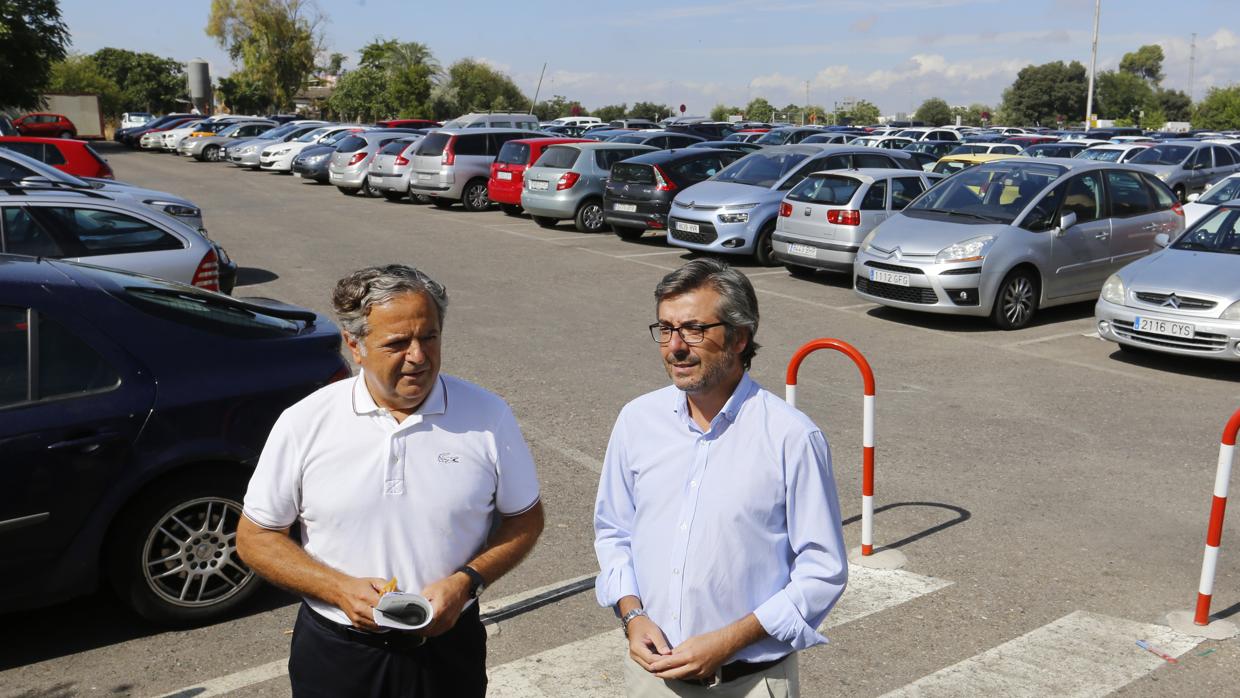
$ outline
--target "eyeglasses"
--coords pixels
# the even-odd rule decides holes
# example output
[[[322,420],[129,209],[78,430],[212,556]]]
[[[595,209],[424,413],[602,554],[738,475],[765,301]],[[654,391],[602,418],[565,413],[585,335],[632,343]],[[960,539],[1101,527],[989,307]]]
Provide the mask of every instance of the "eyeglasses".
[[[674,332],[679,334],[682,340],[687,344],[697,344],[703,341],[705,331],[714,327],[725,326],[729,323],[716,322],[707,324],[688,324],[677,327],[654,322],[649,327],[652,337],[658,344],[666,344],[670,342]]]

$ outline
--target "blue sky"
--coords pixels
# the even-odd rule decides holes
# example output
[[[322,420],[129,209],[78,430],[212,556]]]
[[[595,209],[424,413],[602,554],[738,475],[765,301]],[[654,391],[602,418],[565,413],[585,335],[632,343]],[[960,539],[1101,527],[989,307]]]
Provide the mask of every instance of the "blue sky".
[[[621,102],[650,101],[687,105],[689,113],[705,113],[717,103],[742,104],[761,95],[777,105],[805,102],[807,80],[810,102],[827,106],[853,98],[869,99],[887,114],[910,111],[928,97],[939,96],[953,104],[996,103],[1021,67],[1031,63],[1076,59],[1088,65],[1094,0],[865,0],[733,2],[606,3],[529,0],[525,2],[424,3],[407,0],[317,0],[325,17],[326,48],[355,57],[359,48],[376,37],[424,42],[444,65],[465,57],[479,58],[506,72],[531,96],[544,60],[548,66],[539,99],[558,93],[592,107]],[[1188,91],[1190,36],[1198,33],[1194,93],[1199,100],[1209,87],[1240,83],[1240,0],[1103,0],[1098,70],[1114,68],[1123,54],[1143,44],[1158,43],[1167,55],[1164,85]],[[233,71],[226,54],[203,33],[210,5],[208,0],[159,5],[143,0],[60,0],[76,52],[89,53],[109,45],[187,60],[207,58],[216,77]]]

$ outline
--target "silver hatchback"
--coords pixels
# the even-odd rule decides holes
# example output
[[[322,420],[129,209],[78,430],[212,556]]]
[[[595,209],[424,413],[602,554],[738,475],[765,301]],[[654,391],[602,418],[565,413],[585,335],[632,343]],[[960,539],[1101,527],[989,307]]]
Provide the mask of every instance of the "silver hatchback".
[[[1039,308],[1095,299],[1107,277],[1124,265],[1152,252],[1157,234],[1177,235],[1184,230],[1184,216],[1170,189],[1151,174],[1138,167],[1084,160],[1010,158],[976,166],[946,179],[869,233],[854,261],[855,290],[864,299],[884,305],[927,312],[990,317],[999,328],[1009,330],[1027,326]]]
[[[595,233],[605,229],[603,196],[606,180],[613,164],[658,149],[650,145],[609,142],[554,144],[543,151],[537,162],[525,170],[521,202],[522,209],[531,214],[534,221],[544,227],[554,226],[560,219],[572,219],[580,232]]]
[[[345,195],[355,195],[359,193],[376,198],[382,194],[374,185],[369,176],[370,161],[379,150],[391,143],[409,135],[405,132],[399,132],[386,129],[378,129],[354,134],[341,140],[332,154],[328,168],[329,183],[336,186]]]
[[[387,144],[372,157],[368,172],[368,177],[373,188],[390,201],[398,201],[409,195],[410,176],[412,169],[412,156],[419,142],[425,137],[421,133],[400,138]]]

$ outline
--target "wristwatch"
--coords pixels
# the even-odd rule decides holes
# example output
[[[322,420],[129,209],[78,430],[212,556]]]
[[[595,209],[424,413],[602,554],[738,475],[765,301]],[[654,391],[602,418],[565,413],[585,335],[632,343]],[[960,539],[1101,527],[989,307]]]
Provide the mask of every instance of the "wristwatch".
[[[631,621],[635,618],[648,615],[643,607],[638,607],[625,614],[621,619],[625,637],[628,638],[629,634],[628,627]]]
[[[460,572],[466,575],[470,579],[469,594],[470,598],[476,599],[486,587],[486,581],[481,574],[471,567],[467,565],[463,565],[455,571]]]

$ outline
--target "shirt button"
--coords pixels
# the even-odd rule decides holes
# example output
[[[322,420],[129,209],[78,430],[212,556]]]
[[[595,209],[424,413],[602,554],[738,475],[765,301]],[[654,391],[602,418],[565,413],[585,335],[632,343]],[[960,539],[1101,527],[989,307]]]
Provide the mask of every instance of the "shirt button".
[[[683,523],[681,523],[680,526],[680,530],[687,530],[687,524]]]
[[[672,620],[678,620],[679,617],[678,614],[673,614],[672,618],[674,619]]]
[[[695,480],[693,481],[691,481],[691,487],[697,487],[697,481]]]
[[[673,570],[673,574],[675,575],[679,575],[680,571],[679,568],[674,568]]]

